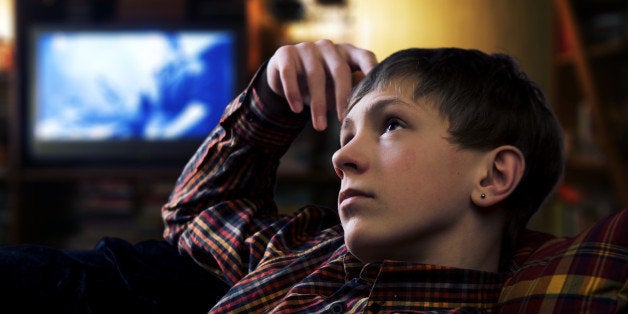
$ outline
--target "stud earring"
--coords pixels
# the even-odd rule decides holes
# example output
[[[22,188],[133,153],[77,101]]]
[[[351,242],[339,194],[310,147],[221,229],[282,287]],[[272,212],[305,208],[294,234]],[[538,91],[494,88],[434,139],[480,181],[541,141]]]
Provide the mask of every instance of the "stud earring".
[[[484,193],[483,193],[480,195],[481,199],[485,199],[486,198],[486,194]]]

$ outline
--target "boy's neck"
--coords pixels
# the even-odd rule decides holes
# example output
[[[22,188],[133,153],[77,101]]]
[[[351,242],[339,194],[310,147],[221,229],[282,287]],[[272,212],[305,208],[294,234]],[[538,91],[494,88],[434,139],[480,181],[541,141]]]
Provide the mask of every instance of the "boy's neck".
[[[501,216],[496,213],[480,215],[471,212],[467,217],[448,230],[428,235],[420,247],[413,246],[398,248],[399,255],[391,256],[390,260],[395,260],[446,266],[464,269],[470,269],[489,272],[499,272],[502,241],[502,228],[504,221]]]
[[[504,221],[499,213],[495,212],[488,214],[479,214],[476,212],[471,212],[468,217],[443,237],[433,242],[431,258],[434,261],[430,264],[440,264],[460,268],[471,269],[490,272],[499,272],[501,251],[503,238],[502,233]]]

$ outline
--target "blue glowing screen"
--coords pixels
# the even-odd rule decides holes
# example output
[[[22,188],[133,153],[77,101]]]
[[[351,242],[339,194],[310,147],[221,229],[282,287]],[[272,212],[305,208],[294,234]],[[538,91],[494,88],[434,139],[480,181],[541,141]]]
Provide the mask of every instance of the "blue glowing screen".
[[[37,30],[33,38],[34,52],[31,95],[34,108],[31,113],[32,136],[38,141],[168,140],[205,137],[216,124],[225,106],[235,96],[236,72],[236,37],[231,31],[192,31],[110,30],[84,31]]]

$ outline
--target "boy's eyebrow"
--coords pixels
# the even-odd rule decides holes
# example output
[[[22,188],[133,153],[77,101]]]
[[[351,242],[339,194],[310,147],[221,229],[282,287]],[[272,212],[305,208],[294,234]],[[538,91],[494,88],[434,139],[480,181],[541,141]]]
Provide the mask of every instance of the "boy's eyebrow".
[[[345,117],[342,122],[341,124],[340,131],[341,134],[345,131],[353,128],[354,123],[352,119]]]
[[[392,96],[390,97],[385,97],[381,98],[370,104],[369,103],[365,113],[368,115],[375,113],[380,112],[386,107],[393,105],[402,105],[415,108],[415,104],[411,104],[396,96]],[[354,126],[354,121],[350,118],[346,116],[348,116],[349,111],[348,110],[342,122],[340,131],[344,130],[349,129]]]

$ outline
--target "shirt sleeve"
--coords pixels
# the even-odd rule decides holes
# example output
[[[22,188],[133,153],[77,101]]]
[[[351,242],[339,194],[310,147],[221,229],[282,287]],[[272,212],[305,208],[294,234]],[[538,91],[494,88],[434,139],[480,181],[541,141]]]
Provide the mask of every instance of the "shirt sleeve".
[[[164,238],[178,247],[181,252],[189,255],[207,269],[221,274],[232,284],[247,273],[252,259],[257,259],[255,245],[247,240],[250,236],[273,222],[277,219],[277,208],[274,198],[274,188],[279,160],[309,119],[307,113],[296,114],[284,111],[280,116],[275,106],[288,106],[283,99],[271,92],[260,74],[264,72],[262,67],[242,94],[228,105],[219,123],[202,144],[183,170],[168,201],[162,208],[162,217],[165,223]]]

